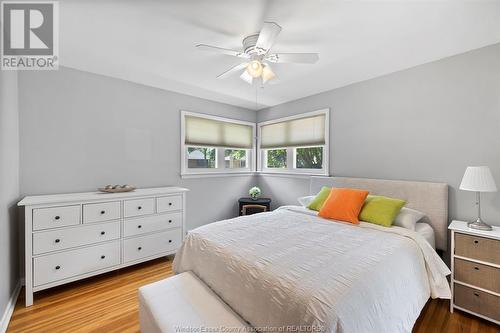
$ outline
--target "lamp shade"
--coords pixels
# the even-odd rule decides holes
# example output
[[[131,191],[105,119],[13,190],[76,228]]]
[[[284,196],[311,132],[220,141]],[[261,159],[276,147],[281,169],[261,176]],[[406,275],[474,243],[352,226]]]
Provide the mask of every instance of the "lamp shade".
[[[467,168],[464,175],[460,185],[461,190],[481,192],[496,192],[497,188],[493,177],[490,170],[488,166],[473,166]]]

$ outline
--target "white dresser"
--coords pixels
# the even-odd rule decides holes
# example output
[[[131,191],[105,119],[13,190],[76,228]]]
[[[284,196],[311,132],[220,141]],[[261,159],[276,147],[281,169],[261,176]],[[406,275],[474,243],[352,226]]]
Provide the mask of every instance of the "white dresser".
[[[127,266],[175,253],[180,246],[186,232],[185,219],[186,189],[178,187],[164,187],[162,188],[138,189],[132,192],[111,194],[94,192],[35,196],[28,196],[19,202],[17,206],[24,206],[25,230],[25,266],[26,306],[33,305],[33,293],[45,289]]]

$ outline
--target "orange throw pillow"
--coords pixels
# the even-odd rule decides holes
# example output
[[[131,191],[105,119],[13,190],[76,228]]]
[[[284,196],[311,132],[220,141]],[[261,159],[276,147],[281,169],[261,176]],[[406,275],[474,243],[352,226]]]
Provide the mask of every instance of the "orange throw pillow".
[[[346,188],[332,188],[331,192],[321,208],[318,215],[325,218],[348,222],[355,224],[359,224],[358,216],[362,208],[366,198],[369,192],[365,190],[361,190]]]

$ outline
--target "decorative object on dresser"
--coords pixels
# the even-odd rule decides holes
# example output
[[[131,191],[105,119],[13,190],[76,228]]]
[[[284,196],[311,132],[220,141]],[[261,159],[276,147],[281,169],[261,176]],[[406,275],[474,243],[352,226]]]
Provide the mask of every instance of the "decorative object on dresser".
[[[178,187],[165,187],[161,188],[138,189],[132,192],[106,194],[97,192],[32,196],[26,197],[17,204],[24,207],[25,215],[25,262],[26,306],[32,305],[34,292],[163,256],[174,254],[180,246],[186,233],[185,220],[186,189]]]
[[[117,193],[134,191],[136,188],[130,185],[126,184],[124,185],[106,185],[106,186],[102,188],[98,188],[99,191],[109,193]]]
[[[467,222],[459,221],[453,221],[449,227],[451,231],[451,242],[452,256],[451,261],[452,273],[451,277],[452,297],[450,304],[450,311],[457,309],[470,313],[500,325],[500,227],[492,227],[491,231],[476,230],[468,228]]]
[[[271,202],[271,198],[261,198],[255,199],[246,197],[238,199],[239,207],[239,216],[247,215],[251,215],[257,213],[269,211],[271,210],[270,206]]]
[[[478,210],[477,214],[478,216],[476,221],[468,223],[468,227],[470,228],[482,230],[492,230],[491,226],[481,220],[481,211],[480,192],[496,192],[497,188],[493,177],[490,170],[488,166],[474,166],[472,167],[467,167],[460,186],[460,190],[472,191],[476,191],[476,203]]]

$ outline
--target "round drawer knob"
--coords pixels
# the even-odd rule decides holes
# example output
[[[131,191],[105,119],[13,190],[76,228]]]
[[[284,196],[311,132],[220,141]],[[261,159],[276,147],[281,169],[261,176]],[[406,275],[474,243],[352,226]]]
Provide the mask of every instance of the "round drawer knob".
[[[141,249],[142,251],[142,247],[138,247],[139,252]]]
[[[55,243],[59,243],[60,241],[60,239],[55,239]]]
[[[105,259],[105,255],[101,255],[101,259]]]
[[[169,206],[172,206],[172,203],[170,201]]]
[[[102,215],[105,214],[105,210],[103,210],[99,213]]]
[[[101,235],[105,235],[105,231],[101,231],[100,235],[101,233]]]
[[[138,225],[137,228],[141,229],[142,227],[142,225]]]
[[[172,240],[169,240],[169,243],[172,243]]]
[[[480,242],[478,240],[474,240],[474,244],[478,244]]]
[[[172,220],[169,220],[168,223],[172,223]]]
[[[137,209],[140,210],[142,209],[142,206],[138,206]]]
[[[474,267],[475,270],[479,270],[479,267]]]
[[[60,216],[55,216],[54,218],[55,220],[59,220],[60,218]]]
[[[55,265],[55,269],[58,270],[61,268],[58,264],[56,267]]]
[[[474,296],[479,297],[480,295],[478,293],[474,292]]]

